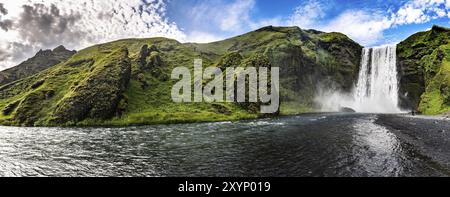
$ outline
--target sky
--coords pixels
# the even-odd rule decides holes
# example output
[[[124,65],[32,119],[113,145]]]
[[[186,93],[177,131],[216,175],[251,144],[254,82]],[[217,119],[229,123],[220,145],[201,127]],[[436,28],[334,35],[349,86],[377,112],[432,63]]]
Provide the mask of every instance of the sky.
[[[450,0],[277,0],[113,0],[0,0],[0,70],[14,66],[32,56],[40,49],[51,49],[63,44],[68,49],[80,50],[91,45],[126,38],[144,38],[160,36],[176,39],[181,42],[196,42],[203,43],[215,41],[239,35],[268,25],[281,26],[297,26],[303,29],[313,29],[329,32],[340,32],[345,34],[362,45],[369,47],[397,43],[411,35],[417,32],[430,29],[433,24],[450,27]]]

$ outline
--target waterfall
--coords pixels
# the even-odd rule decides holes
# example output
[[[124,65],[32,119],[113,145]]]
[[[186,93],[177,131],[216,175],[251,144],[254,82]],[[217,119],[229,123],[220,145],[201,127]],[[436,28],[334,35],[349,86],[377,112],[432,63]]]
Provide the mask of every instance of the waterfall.
[[[397,113],[402,112],[398,106],[398,84],[396,60],[396,46],[383,46],[385,47],[369,48],[364,48],[362,54],[361,67],[356,87],[353,93],[353,103],[350,107],[358,112],[371,113]]]
[[[398,105],[399,100],[398,91],[399,90],[398,83],[396,60],[396,46],[382,46],[384,47],[368,48],[364,48],[362,52],[361,65],[357,83],[351,94],[341,92],[341,91],[332,89],[319,92],[319,96],[316,97],[316,102],[320,104],[323,111],[339,111],[345,108],[350,108],[360,113],[400,113],[402,112]]]

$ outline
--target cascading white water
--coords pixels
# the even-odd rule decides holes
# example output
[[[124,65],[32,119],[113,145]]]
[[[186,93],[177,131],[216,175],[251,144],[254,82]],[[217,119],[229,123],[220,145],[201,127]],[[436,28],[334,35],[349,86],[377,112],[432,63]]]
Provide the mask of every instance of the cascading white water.
[[[338,111],[343,108],[350,108],[361,113],[400,113],[402,112],[398,105],[398,82],[396,62],[396,46],[382,46],[384,47],[368,48],[364,48],[362,52],[361,67],[356,86],[351,94],[345,94],[338,91],[326,92],[322,92],[319,97],[315,100],[322,105],[322,110],[327,111]]]
[[[379,113],[397,113],[402,112],[398,106],[398,85],[396,61],[396,46],[383,46],[385,47],[380,47],[368,49],[367,48],[363,49],[361,67],[357,85],[354,92],[354,103],[350,107],[358,112]]]

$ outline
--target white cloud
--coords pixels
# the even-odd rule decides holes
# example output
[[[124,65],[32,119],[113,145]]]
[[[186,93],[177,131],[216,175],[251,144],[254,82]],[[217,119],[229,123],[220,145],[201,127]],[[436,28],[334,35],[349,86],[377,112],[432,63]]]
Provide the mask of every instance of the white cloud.
[[[318,23],[322,18],[326,16],[326,10],[329,8],[321,2],[319,1],[310,0],[295,8],[294,14],[289,18],[288,23],[289,25],[293,25],[298,26],[305,29],[316,28]]]
[[[199,43],[208,43],[217,41],[222,40],[225,38],[212,33],[197,31],[191,31],[187,36],[187,40],[188,42]]]
[[[251,29],[257,29],[263,27],[272,25],[273,26],[283,26],[288,25],[285,20],[281,17],[273,17],[275,18],[263,19],[256,21],[252,21],[250,24]]]
[[[242,26],[245,23],[250,21],[250,12],[254,6],[256,1],[252,0],[240,0],[230,5],[225,7],[221,12],[218,12],[221,17],[220,18],[220,26],[221,30],[228,31],[232,30],[233,31],[237,31],[241,30]]]
[[[440,9],[435,9],[435,11],[437,15],[438,18],[441,18],[446,16],[447,14],[445,10],[443,9],[438,8]]]
[[[377,10],[345,10],[332,19],[327,19],[327,11],[333,8],[324,1],[314,1],[310,0],[296,8],[294,12],[288,21],[287,25],[295,25],[305,29],[315,29],[323,31],[328,31],[341,32],[346,34],[351,38],[364,45],[371,45],[379,43],[384,37],[384,31],[395,26],[411,24],[419,24],[428,22],[434,19],[446,17],[450,18],[450,0],[415,0],[409,1],[400,7],[397,11],[393,12],[389,10],[383,13]]]
[[[231,1],[225,0],[207,0],[197,4],[191,8],[187,16],[190,20],[190,27],[187,36],[187,41],[203,43],[221,40],[227,37],[238,35],[264,26],[273,25],[286,25],[286,20],[282,17],[266,18],[255,19],[252,17],[252,13],[255,8],[256,2],[255,0],[235,0]]]
[[[432,18],[424,12],[426,11],[420,7],[416,6],[414,5],[416,4],[407,4],[399,9],[397,13],[394,16],[395,20],[395,24],[400,25],[416,23],[423,23],[428,21]]]
[[[322,30],[327,31],[331,31],[340,32],[345,34],[352,38],[356,39],[360,44],[366,45],[370,45],[377,44],[378,41],[383,38],[383,32],[391,26],[391,22],[385,17],[381,15],[374,13],[370,13],[363,11],[358,11],[350,10],[343,13],[336,18],[330,21],[328,24],[321,28]]]
[[[252,22],[251,19],[251,12],[255,5],[255,0],[236,0],[231,2],[222,0],[212,0],[208,1],[205,1],[193,7],[190,12],[189,16],[192,20],[191,22],[193,26],[195,26],[196,31],[200,31],[197,29],[215,29],[219,28],[220,31],[227,32],[239,33],[248,28]]]
[[[418,24],[428,22],[435,19],[446,17],[450,18],[450,11],[449,13],[450,5],[450,0],[414,0],[408,2],[399,9],[397,13],[393,14],[392,18],[395,19],[394,25],[414,24],[414,23]]]
[[[7,19],[13,21],[13,26],[10,30],[6,31],[0,29],[0,50],[8,52],[7,58],[1,62],[0,69],[12,66],[28,57],[32,56],[36,51],[42,48],[52,48],[58,45],[62,44],[71,49],[81,49],[90,45],[125,38],[164,36],[182,41],[186,40],[186,35],[178,28],[176,24],[169,22],[165,15],[166,11],[166,3],[162,0],[149,0],[145,1],[137,0],[124,0],[114,1],[92,0],[63,1],[59,0],[17,0],[13,1],[5,0],[0,1],[8,11],[7,15],[2,16],[2,20]]]
[[[400,25],[425,23],[433,19],[450,16],[448,9],[450,6],[450,0],[415,0],[407,2],[396,11],[388,10],[345,10],[330,19],[329,11],[333,9],[333,4],[326,0],[309,0],[296,7],[291,15],[286,17],[280,16],[263,19],[258,19],[252,18],[252,10],[255,6],[255,0],[232,1],[212,0],[211,1],[203,2],[192,9],[191,15],[194,21],[193,25],[199,30],[193,32],[211,32],[206,35],[193,37],[187,40],[199,40],[202,42],[221,38],[228,33],[237,34],[269,25],[282,26],[298,26],[303,29],[314,29],[331,32],[342,32],[363,45],[371,46],[380,43],[384,38],[384,32],[388,29]],[[208,24],[208,27],[201,28],[202,24]],[[189,33],[188,38],[195,34]]]
[[[303,4],[296,8],[293,15],[288,19],[288,25],[293,25],[298,26],[303,29],[314,29],[327,32],[340,32],[345,34],[359,43],[363,45],[370,45],[377,44],[383,37],[383,32],[390,27],[392,22],[386,17],[379,13],[359,10],[346,10],[335,17],[334,18],[325,20],[327,13],[331,8],[330,5],[324,2],[311,0]]]

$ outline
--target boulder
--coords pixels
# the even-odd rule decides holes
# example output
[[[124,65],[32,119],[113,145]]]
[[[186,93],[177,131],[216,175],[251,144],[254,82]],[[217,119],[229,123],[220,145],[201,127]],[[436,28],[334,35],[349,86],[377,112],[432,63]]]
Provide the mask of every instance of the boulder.
[[[156,57],[158,62],[160,59],[157,47],[154,45],[149,46],[145,44],[142,47],[139,54],[138,61],[141,67],[141,68],[145,69],[155,64],[155,59]],[[151,60],[148,60],[149,59]]]
[[[140,51],[139,56],[139,60],[138,60],[141,67],[145,67],[147,63],[146,60],[147,56],[150,54],[148,49],[148,45],[143,45]]]
[[[339,110],[339,112],[351,113],[355,113],[357,112],[353,109],[348,107],[341,107]]]

